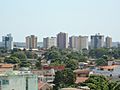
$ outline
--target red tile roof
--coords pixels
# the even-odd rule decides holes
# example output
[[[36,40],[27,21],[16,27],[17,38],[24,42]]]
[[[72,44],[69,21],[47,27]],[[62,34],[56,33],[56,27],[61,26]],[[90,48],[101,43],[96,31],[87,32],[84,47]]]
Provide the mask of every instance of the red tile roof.
[[[46,70],[54,69],[57,70],[64,70],[65,68],[66,67],[62,65],[60,66],[43,66],[43,69]]]
[[[86,81],[88,78],[89,77],[77,77],[75,83],[78,83],[76,84],[81,83],[82,83]]]
[[[14,65],[12,64],[0,64],[0,68],[13,68]]]
[[[100,66],[100,69],[113,69],[119,65],[112,65],[110,66]]]
[[[41,81],[38,81],[38,88],[39,90],[45,85],[47,85],[49,88],[49,85],[48,84]]]
[[[79,74],[77,73],[82,74],[80,73],[85,74],[89,74],[90,71],[85,69],[78,69],[73,71],[75,72],[73,73],[76,73]]]

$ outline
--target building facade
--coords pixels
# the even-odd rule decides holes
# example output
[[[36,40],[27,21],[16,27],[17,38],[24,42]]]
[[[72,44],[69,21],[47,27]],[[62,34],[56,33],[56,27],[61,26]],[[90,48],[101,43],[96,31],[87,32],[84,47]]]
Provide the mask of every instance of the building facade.
[[[72,48],[74,50],[78,51],[84,49],[88,49],[88,36],[72,36],[69,38],[69,42],[70,48]]]
[[[33,35],[29,36],[27,36],[26,39],[26,48],[29,49],[36,49],[37,47],[37,37]]]
[[[56,48],[57,44],[57,38],[55,37],[45,37],[47,38],[43,38],[43,44],[44,48],[48,49],[52,47],[53,46],[55,46]]]
[[[99,34],[99,33],[95,35],[92,35],[91,38],[91,49],[98,48],[100,48],[104,46],[104,36]]]
[[[112,46],[112,38],[107,36],[105,40],[105,47],[107,48],[111,48]]]
[[[4,74],[0,75],[0,90],[38,90],[38,79],[36,75],[31,74],[27,75],[29,74],[24,75],[26,74],[18,74],[16,75],[15,73],[11,72],[12,73],[8,73],[4,75],[2,75]]]
[[[68,34],[66,33],[61,32],[57,34],[57,47],[61,49],[68,48]]]
[[[2,46],[8,50],[14,49],[13,48],[13,36],[12,38],[11,34],[7,34],[6,36],[2,36]]]

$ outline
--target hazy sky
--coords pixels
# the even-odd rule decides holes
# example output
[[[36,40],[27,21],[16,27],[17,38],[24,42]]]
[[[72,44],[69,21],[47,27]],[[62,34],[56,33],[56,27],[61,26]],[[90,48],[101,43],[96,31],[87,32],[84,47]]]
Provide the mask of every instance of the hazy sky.
[[[100,33],[106,36],[112,36],[114,41],[120,41],[120,0],[0,0],[0,41],[2,35],[6,35],[8,33],[12,33],[13,38],[14,36],[14,41],[25,41],[25,36],[33,34],[39,37],[39,41],[42,41],[42,38],[48,36],[56,36],[57,33],[61,31],[62,32],[68,32],[69,36],[74,35],[86,35],[90,36],[91,34]]]

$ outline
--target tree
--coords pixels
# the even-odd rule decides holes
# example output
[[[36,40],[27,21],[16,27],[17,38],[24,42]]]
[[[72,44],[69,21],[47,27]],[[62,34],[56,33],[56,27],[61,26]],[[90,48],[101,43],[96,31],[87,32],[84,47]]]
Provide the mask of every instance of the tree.
[[[31,51],[25,51],[25,53],[27,57],[28,58],[33,59],[37,59],[38,58],[37,54]]]
[[[96,65],[98,66],[102,66],[107,65],[107,60],[102,58],[101,58],[97,60],[96,61]]]
[[[73,85],[74,85],[75,80],[75,76],[72,70],[70,69],[66,69],[63,71],[57,71],[55,74],[55,78],[53,83],[55,84],[54,90],[59,90],[59,88],[62,88],[67,87]]]
[[[93,49],[89,51],[89,56],[93,58],[100,58],[104,55],[107,55],[108,51],[108,49],[104,48],[99,48],[97,49]]]
[[[109,90],[120,90],[120,81],[115,81],[117,82],[111,82],[110,81]]]
[[[16,57],[21,60],[24,60],[22,59],[26,60],[27,58],[27,56],[23,53],[25,52],[17,52],[15,53],[10,56],[15,57]]]
[[[11,55],[11,57],[15,57],[21,60],[20,61],[21,63],[20,62],[20,67],[29,67],[30,66],[30,62],[27,61],[27,56],[23,53],[25,52],[20,52],[22,51],[18,52],[17,52]]]
[[[45,53],[45,57],[48,61],[49,60],[60,58],[60,52],[58,51],[49,51]]]
[[[92,90],[109,90],[109,82],[105,76],[99,75],[91,75],[88,80],[85,81],[85,84]]]
[[[4,61],[4,62],[14,64],[20,64],[21,62],[19,61],[21,60],[16,57],[10,56],[12,57],[6,57]]]
[[[69,69],[74,70],[78,68],[78,61],[73,59],[69,60],[64,64],[66,64],[66,68],[71,68]]]
[[[40,56],[37,60],[36,64],[36,68],[39,69],[41,69],[42,65],[41,64],[41,59]]]

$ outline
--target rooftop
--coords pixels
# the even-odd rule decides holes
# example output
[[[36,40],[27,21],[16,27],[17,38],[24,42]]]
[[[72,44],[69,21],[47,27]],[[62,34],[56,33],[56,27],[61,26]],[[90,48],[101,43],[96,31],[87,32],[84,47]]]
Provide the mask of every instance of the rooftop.
[[[63,88],[60,90],[81,90],[83,89],[71,88]]]
[[[77,69],[72,72],[76,73],[80,73],[85,74],[89,74],[90,71],[87,69]]]
[[[14,64],[2,64],[1,62],[0,67],[1,68],[13,68]]]
[[[109,66],[100,66],[100,69],[113,69],[119,66],[120,65],[113,65]]]
[[[81,83],[85,82],[88,78],[89,77],[77,77],[75,83]]]

